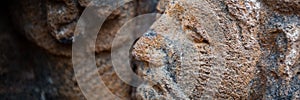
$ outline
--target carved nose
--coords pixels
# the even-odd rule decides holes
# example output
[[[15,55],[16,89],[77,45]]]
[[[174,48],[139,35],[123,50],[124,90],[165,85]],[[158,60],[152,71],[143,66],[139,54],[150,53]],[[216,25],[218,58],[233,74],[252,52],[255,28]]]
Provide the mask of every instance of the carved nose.
[[[163,38],[162,36],[153,31],[149,31],[146,33],[141,37],[140,38],[133,47],[132,54],[132,55],[134,58],[134,59],[147,62],[155,65],[156,66],[160,66],[164,64],[164,57],[167,56],[165,52],[164,53],[164,48],[166,48],[166,46],[164,46]]]

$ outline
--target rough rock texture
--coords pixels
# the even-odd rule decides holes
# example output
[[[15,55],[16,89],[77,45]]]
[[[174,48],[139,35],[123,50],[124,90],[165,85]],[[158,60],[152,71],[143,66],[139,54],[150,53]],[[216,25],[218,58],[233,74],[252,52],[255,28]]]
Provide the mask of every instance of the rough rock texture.
[[[71,44],[74,38],[74,33],[75,27],[80,16],[85,7],[87,6],[90,0],[31,0],[23,1],[17,4],[15,13],[16,21],[23,32],[28,38],[47,50],[52,53],[58,55],[71,56]],[[109,51],[111,47],[111,43],[115,34],[122,25],[128,20],[134,17],[136,13],[135,9],[137,8],[136,4],[137,2],[132,0],[132,1],[128,3],[112,13],[106,21],[103,26],[99,33],[97,41],[96,50],[98,53],[102,51]],[[106,12],[104,10],[98,12]],[[41,9],[35,9],[39,7]]]
[[[146,85],[142,85],[137,88],[137,97],[144,99],[164,98],[167,99],[199,99],[216,98],[221,99],[230,98],[234,99],[241,98],[247,98],[250,90],[250,83],[255,75],[256,64],[260,56],[260,48],[259,44],[255,39],[257,33],[258,27],[254,27],[258,24],[257,14],[258,12],[254,5],[249,7],[253,11],[245,12],[240,13],[242,14],[232,15],[234,13],[225,13],[223,9],[219,6],[221,2],[206,2],[195,0],[180,0],[171,2],[165,14],[154,24],[151,33],[156,35],[145,35],[135,44],[133,54],[136,58],[138,60],[145,62],[147,66],[139,66],[137,69],[138,74],[147,79],[151,80],[157,83],[153,87]],[[236,7],[244,7],[226,0],[228,10],[240,10]],[[246,19],[239,18],[248,13],[250,13]],[[241,2],[244,3],[255,3],[257,2]],[[246,20],[244,21],[236,21],[238,20]]]
[[[138,40],[134,47],[132,54],[139,64],[136,71],[142,78],[151,82],[143,84],[136,88],[135,97],[139,99],[239,99],[299,99],[300,86],[299,45],[299,14],[297,9],[299,9],[299,0],[220,0],[206,0],[202,1],[196,0],[171,0],[165,12],[159,20],[152,26],[151,30]]]
[[[260,27],[260,31],[257,38],[260,44],[262,53],[261,60],[257,66],[258,70],[258,74],[254,82],[257,82],[254,86],[258,91],[252,93],[256,96],[252,96],[260,99],[262,95],[266,99],[299,99],[300,85],[300,78],[299,53],[300,47],[299,38],[300,32],[299,34],[300,25],[299,23],[300,19],[298,10],[300,5],[299,0],[295,0],[287,1],[277,0],[272,3],[267,0],[262,2],[263,8],[262,17],[262,21]]]
[[[40,94],[51,95],[43,98],[50,99],[53,97],[55,99],[83,99],[84,97],[77,84],[74,74],[71,59],[71,48],[74,37],[74,30],[78,20],[85,7],[86,7],[91,0],[25,0],[12,3],[12,14],[14,23],[20,33],[26,36],[30,41],[49,52],[45,54],[47,59],[40,59],[41,64],[34,67],[43,69],[47,68],[51,69],[50,74],[56,75],[53,80],[54,84],[53,88],[57,88],[55,93],[50,93],[43,91],[38,91],[39,94],[31,97],[41,99]],[[114,36],[122,25],[130,19],[138,15],[148,13],[155,12],[156,8],[157,0],[129,0],[128,3],[114,11],[107,19],[99,32],[96,44],[96,61],[101,77],[109,89],[116,95],[123,99],[131,99],[131,87],[120,80],[117,76],[112,67],[110,54],[111,44]],[[5,67],[0,67],[0,73],[7,73]],[[99,15],[105,12],[105,6],[103,9],[99,9]],[[42,70],[38,75],[44,74]],[[31,56],[38,56],[40,55],[33,54]],[[52,67],[47,63],[54,64]],[[25,92],[29,92],[31,91],[19,90]],[[10,99],[13,98],[9,96],[6,98]],[[106,2],[99,1],[100,4]],[[39,85],[43,86],[44,82]],[[6,92],[6,89],[2,90]],[[18,97],[23,98],[20,95]]]
[[[99,32],[96,45],[96,60],[100,75],[105,83],[113,93],[123,99],[188,99],[296,99],[300,99],[300,45],[299,41],[300,31],[300,0],[129,0],[130,2],[121,7],[110,15]],[[80,90],[74,76],[71,59],[71,48],[74,37],[74,28],[82,12],[91,0],[23,0],[12,3],[11,17],[17,29],[11,29],[13,25],[0,24],[0,99],[84,99],[83,95]],[[132,55],[135,72],[143,79],[150,81],[135,88],[127,85],[120,80],[112,68],[110,53],[112,39],[120,27],[128,20],[138,15],[155,12],[163,14],[143,36],[133,46]],[[26,36],[29,41],[23,38],[22,34]],[[104,8],[99,15],[106,12]],[[98,0],[100,4],[105,2]],[[17,35],[13,33],[22,33]]]

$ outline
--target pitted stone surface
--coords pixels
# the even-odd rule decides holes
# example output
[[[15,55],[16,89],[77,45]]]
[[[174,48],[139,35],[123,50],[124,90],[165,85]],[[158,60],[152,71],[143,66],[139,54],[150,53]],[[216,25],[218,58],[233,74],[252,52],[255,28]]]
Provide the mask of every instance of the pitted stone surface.
[[[26,0],[22,1],[14,2],[12,9],[13,17],[16,28],[32,42],[47,51],[47,55],[54,56],[53,60],[41,59],[41,63],[43,61],[51,63],[55,63],[50,73],[55,73],[55,79],[58,90],[57,98],[61,99],[64,97],[68,99],[80,99],[84,98],[77,83],[73,72],[74,72],[73,66],[71,60],[72,48],[72,44],[74,41],[74,31],[78,20],[84,10],[92,0]],[[115,95],[122,99],[131,99],[131,87],[120,80],[113,69],[110,56],[111,44],[117,32],[122,26],[123,24],[136,16],[140,14],[151,13],[156,11],[157,0],[116,0],[119,1],[129,1],[125,5],[112,12],[106,20],[99,31],[98,37],[96,43],[96,60],[99,72],[105,84],[110,90]],[[104,4],[112,2],[114,0],[93,0],[94,5],[101,7],[96,15],[102,16],[110,12],[106,10],[112,8]],[[0,74],[5,73],[7,69],[1,68]],[[92,80],[91,77],[83,77],[87,80]],[[90,91],[99,90],[99,87],[94,89],[90,89]],[[108,93],[103,93],[99,92],[99,94],[107,94]],[[45,66],[37,66],[42,68]]]
[[[202,1],[192,0],[170,0],[163,15],[152,27],[150,31],[140,38],[134,46],[132,54],[136,60],[141,63],[136,69],[137,74],[150,82],[142,85],[136,88],[135,96],[139,99],[292,99],[299,98],[299,56],[299,22],[298,7],[298,0],[274,0],[267,2],[269,0],[224,0],[220,1],[216,0],[206,0]],[[146,35],[154,33],[156,35]]]
[[[103,78],[108,88],[115,94],[123,99],[187,99],[292,99],[296,100],[300,98],[300,48],[299,38],[300,34],[299,0],[129,0],[130,2],[121,7],[110,15],[99,32],[96,45],[96,59],[99,69],[99,73]],[[71,52],[71,44],[75,35],[73,32],[78,19],[81,13],[91,0],[24,0],[17,3],[14,9],[15,23],[19,29],[29,40],[48,51],[54,55],[62,55],[67,57],[54,56],[59,60],[48,60],[44,62],[56,62],[52,71],[57,71],[53,79],[60,83],[53,84],[64,84],[59,87],[59,93],[66,96],[66,98],[78,99],[81,95],[72,73],[70,58]],[[135,72],[142,78],[149,81],[149,83],[142,84],[136,88],[128,86],[118,78],[112,68],[110,53],[111,43],[119,28],[128,20],[140,14],[144,14],[150,12],[155,12],[163,14],[153,25],[133,46],[132,55]],[[100,9],[98,16],[107,14],[106,9]],[[6,68],[0,67],[0,75],[8,72]],[[104,4],[106,2],[96,1],[95,4]]]

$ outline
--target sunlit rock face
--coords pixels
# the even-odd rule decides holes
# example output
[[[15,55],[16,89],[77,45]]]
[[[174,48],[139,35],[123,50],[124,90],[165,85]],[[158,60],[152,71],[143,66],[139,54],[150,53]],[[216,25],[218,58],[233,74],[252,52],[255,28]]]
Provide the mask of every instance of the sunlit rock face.
[[[198,0],[169,0],[168,6],[165,7],[166,10],[159,20],[152,26],[150,30],[141,37],[133,47],[132,55],[138,63],[136,70],[137,74],[149,82],[139,86],[133,94],[138,99],[283,99],[299,99],[300,84],[299,69],[299,19],[298,12],[290,9],[297,9],[299,4],[296,0],[287,1],[281,0],[275,0],[271,2],[252,0],[221,0],[223,1],[211,0],[200,1]],[[289,9],[286,5],[291,5]]]

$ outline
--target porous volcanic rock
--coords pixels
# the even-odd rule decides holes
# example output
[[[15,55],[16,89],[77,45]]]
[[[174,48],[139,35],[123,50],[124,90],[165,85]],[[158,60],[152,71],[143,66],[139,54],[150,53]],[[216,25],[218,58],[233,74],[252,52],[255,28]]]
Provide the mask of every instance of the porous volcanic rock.
[[[134,46],[132,54],[137,63],[136,71],[138,75],[149,82],[139,86],[133,94],[138,99],[238,99],[299,99],[300,80],[299,63],[300,58],[299,51],[299,15],[298,11],[299,1],[295,0],[206,0],[201,1],[197,0],[170,0],[165,12],[159,20],[153,25],[151,29],[140,38]]]
[[[128,3],[114,11],[105,22],[99,32],[96,44],[96,62],[103,80],[111,92],[124,99],[199,99],[300,99],[300,45],[299,41],[300,31],[300,7],[299,0],[126,0]],[[47,81],[49,87],[37,88],[41,90],[35,90],[35,88],[26,89],[30,92],[35,91],[42,92],[35,97],[43,95],[56,98],[81,99],[83,94],[81,94],[75,79],[71,63],[71,47],[74,37],[74,29],[81,14],[91,0],[22,0],[14,4],[12,13],[14,22],[19,31],[35,44],[51,53],[45,54],[37,52],[35,55],[44,55],[41,59],[32,62],[35,67],[23,68],[21,72],[27,74],[17,76],[29,78],[22,82],[29,83],[37,77],[37,86],[43,86],[43,82]],[[119,28],[130,19],[138,15],[153,12],[161,13],[162,15],[143,36],[139,38],[132,48],[133,68],[140,78],[149,81],[137,87],[131,87],[120,80],[112,68],[111,59],[111,43]],[[11,68],[0,67],[0,76],[6,75],[10,76]],[[19,48],[1,43],[4,53],[9,52],[9,48]],[[8,41],[8,44],[14,44],[8,39],[12,37],[6,33],[0,39],[2,41]],[[7,63],[1,62],[3,66],[13,66]],[[99,11],[99,15],[106,12],[105,9]],[[0,57],[0,59],[14,59],[12,54],[13,58]],[[1,85],[3,87],[10,83],[5,83]],[[9,88],[4,88],[0,93],[5,90],[9,90]],[[100,4],[105,2],[98,1]],[[30,52],[31,48],[26,51]],[[23,62],[27,64],[31,62]],[[35,56],[34,59],[39,59]]]

